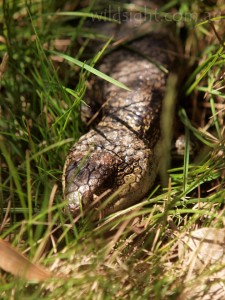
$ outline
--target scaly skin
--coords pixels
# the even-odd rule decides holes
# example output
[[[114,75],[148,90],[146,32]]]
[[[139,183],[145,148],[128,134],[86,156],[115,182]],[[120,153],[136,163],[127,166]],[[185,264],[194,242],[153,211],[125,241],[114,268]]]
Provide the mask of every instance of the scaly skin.
[[[80,211],[80,203],[85,210],[90,207],[95,199],[108,189],[109,193],[94,205],[99,208],[103,204],[101,211],[103,215],[111,213],[130,206],[134,203],[140,201],[148,192],[154,182],[156,176],[158,163],[157,145],[160,140],[160,122],[162,102],[164,96],[168,74],[160,69],[157,64],[163,65],[167,70],[171,70],[174,60],[175,45],[165,33],[153,32],[146,36],[132,42],[127,49],[121,48],[106,56],[100,66],[100,70],[126,85],[132,91],[126,91],[106,82],[101,82],[103,97],[107,101],[104,107],[103,117],[99,124],[82,137],[72,148],[69,153],[65,164],[63,181],[65,197],[68,201],[68,208],[74,216]],[[109,195],[113,195],[108,203],[104,205],[104,200],[109,199]]]

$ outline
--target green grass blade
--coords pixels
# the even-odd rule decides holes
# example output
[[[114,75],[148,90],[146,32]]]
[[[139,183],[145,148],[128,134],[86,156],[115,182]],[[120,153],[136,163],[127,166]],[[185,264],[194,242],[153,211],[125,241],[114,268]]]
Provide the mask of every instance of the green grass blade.
[[[49,52],[60,57],[66,60],[71,63],[76,65],[83,69],[84,69],[101,78],[111,83],[120,88],[124,89],[128,91],[131,91],[127,86],[120,82],[107,75],[92,67],[84,62],[78,60],[68,55],[54,51],[51,51]]]
[[[211,95],[210,98],[210,103],[211,107],[212,115],[214,122],[218,137],[221,141],[222,138],[221,129],[220,130],[219,122],[217,116],[215,105],[214,99]]]
[[[213,58],[214,59],[209,58],[209,60],[207,62],[206,66],[203,70],[199,77],[195,80],[187,90],[186,93],[188,95],[193,91],[200,82],[206,75],[208,72],[216,62],[218,58],[220,58],[221,55],[224,49],[222,48],[224,47],[220,47],[216,54]]]
[[[26,218],[27,215],[27,211],[26,209],[27,207],[25,197],[22,187],[22,182],[21,184],[20,177],[18,171],[13,162],[11,158],[5,143],[5,139],[0,136],[0,149],[4,157],[9,169],[9,171],[13,179],[16,189],[16,193],[17,193],[20,200],[21,207],[25,210],[23,212]]]
[[[107,17],[96,13],[91,13],[78,11],[76,12],[72,11],[69,11],[65,12],[57,12],[51,15],[62,16],[67,16],[76,18],[81,17],[88,18],[92,18],[92,20],[98,20],[117,23],[118,24],[120,24],[121,23],[117,20],[116,19]]]
[[[188,176],[189,164],[189,160],[190,144],[190,133],[188,128],[186,126],[185,135],[185,145],[184,162],[184,166],[183,183],[183,190],[185,191],[187,188]]]

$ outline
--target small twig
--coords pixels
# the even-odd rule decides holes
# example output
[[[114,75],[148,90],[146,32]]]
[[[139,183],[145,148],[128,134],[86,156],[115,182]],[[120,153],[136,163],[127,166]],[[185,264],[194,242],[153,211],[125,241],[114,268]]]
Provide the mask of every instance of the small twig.
[[[209,24],[211,27],[216,36],[220,43],[223,49],[225,48],[224,43],[224,42],[219,35],[216,29],[215,28],[215,27],[212,21],[209,19]]]

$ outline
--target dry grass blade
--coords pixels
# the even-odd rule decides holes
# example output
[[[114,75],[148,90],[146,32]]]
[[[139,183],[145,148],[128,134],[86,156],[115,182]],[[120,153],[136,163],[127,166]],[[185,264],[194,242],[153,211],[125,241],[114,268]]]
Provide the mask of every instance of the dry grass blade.
[[[51,273],[45,270],[39,266],[31,262],[23,255],[15,249],[7,242],[3,240],[0,239],[0,268],[16,276],[18,276],[29,281],[35,282],[39,282],[47,279],[51,277]]]
[[[4,53],[1,64],[0,65],[0,81],[1,81],[6,70],[8,59],[8,53],[6,53],[8,52]]]

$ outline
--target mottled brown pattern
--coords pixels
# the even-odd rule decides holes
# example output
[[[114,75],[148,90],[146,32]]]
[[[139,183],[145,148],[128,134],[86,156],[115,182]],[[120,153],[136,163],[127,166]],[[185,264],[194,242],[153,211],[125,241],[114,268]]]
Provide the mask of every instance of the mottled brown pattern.
[[[109,194],[97,203],[98,208],[110,195],[114,195],[101,212],[107,214],[125,208],[142,199],[150,189],[155,179],[158,164],[157,145],[160,139],[160,119],[162,103],[165,91],[168,74],[157,65],[162,65],[169,71],[173,67],[175,48],[174,43],[169,39],[168,34],[154,31],[143,37],[135,40],[126,48],[120,48],[106,56],[99,67],[100,70],[128,86],[132,91],[126,91],[106,82],[101,83],[103,97],[106,101],[104,106],[103,117],[99,124],[82,137],[70,150],[65,164],[63,181],[65,197],[68,201],[69,210],[74,214],[78,213],[81,205],[86,209],[90,207],[94,200],[104,192],[110,190]]]

